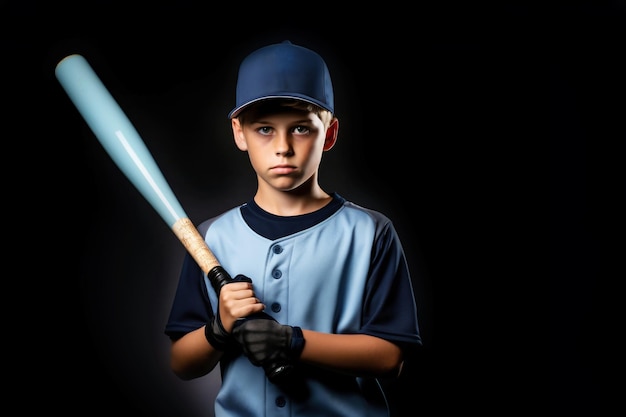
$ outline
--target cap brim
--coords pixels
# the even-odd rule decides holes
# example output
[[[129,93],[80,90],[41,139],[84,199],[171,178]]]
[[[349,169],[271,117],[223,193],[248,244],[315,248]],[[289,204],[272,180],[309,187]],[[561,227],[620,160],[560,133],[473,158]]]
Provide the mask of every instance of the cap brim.
[[[246,108],[252,105],[261,101],[269,100],[274,99],[293,99],[302,101],[318,106],[327,110],[333,113],[333,109],[327,108],[329,107],[319,101],[303,95],[291,94],[286,94],[282,95],[278,94],[278,95],[265,96],[254,99],[247,102],[235,108],[228,114],[228,118],[231,119],[236,117]]]

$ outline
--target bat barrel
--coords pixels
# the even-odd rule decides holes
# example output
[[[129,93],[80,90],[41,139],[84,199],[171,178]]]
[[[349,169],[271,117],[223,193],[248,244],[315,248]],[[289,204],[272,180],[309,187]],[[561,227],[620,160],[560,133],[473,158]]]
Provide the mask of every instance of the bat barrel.
[[[55,75],[69,97],[101,144],[119,168],[152,206],[169,226],[173,227],[177,220],[187,216],[139,134],[113,97],[106,88],[84,57],[74,53],[62,59],[55,68]]]

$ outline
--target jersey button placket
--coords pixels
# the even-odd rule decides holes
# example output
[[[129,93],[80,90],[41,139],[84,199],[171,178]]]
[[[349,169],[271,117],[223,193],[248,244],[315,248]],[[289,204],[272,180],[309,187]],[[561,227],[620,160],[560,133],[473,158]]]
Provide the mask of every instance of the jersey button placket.
[[[288,301],[286,300],[287,290],[287,283],[281,280],[286,277],[282,270],[288,263],[288,251],[286,251],[284,246],[280,244],[275,244],[270,249],[271,254],[269,267],[270,274],[272,278],[272,282],[269,286],[269,293],[274,300],[272,301],[268,299],[269,308],[274,313],[274,317],[279,321],[281,321],[281,317],[277,314],[282,311],[282,303]]]
[[[280,269],[277,268],[272,271],[272,277],[277,280],[281,278],[282,277],[282,273]],[[281,309],[280,303],[275,302],[271,304],[271,310],[275,313],[279,312]],[[273,250],[274,254],[280,254],[283,252],[283,248],[279,245],[274,245]]]

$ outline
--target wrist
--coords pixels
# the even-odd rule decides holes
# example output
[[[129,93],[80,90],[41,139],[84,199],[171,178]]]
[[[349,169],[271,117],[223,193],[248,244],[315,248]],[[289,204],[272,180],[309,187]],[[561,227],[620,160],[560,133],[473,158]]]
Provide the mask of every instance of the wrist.
[[[210,321],[205,327],[205,336],[210,345],[215,349],[222,351],[226,350],[231,342],[231,336],[224,328],[218,316],[214,316]]]
[[[290,347],[289,352],[289,356],[293,359],[299,359],[304,348],[305,342],[304,336],[301,328],[297,326],[292,326],[292,333]]]

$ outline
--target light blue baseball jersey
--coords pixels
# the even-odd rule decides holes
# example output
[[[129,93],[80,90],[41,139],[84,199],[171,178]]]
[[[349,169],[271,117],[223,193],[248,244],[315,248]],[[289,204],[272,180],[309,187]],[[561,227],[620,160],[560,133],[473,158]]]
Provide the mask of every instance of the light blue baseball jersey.
[[[265,303],[267,313],[281,323],[326,333],[349,334],[360,333],[376,336],[393,342],[404,348],[421,344],[413,289],[403,249],[391,221],[381,213],[361,207],[334,193],[332,202],[316,212],[300,216],[282,217],[265,212],[252,201],[199,224],[198,228],[220,263],[231,276],[242,274],[252,279],[256,296]],[[220,363],[222,386],[216,398],[215,417],[236,416],[264,416],[268,417],[307,416],[329,417],[333,416],[386,417],[389,413],[384,394],[375,378],[358,378],[304,366],[298,372],[306,378],[296,381],[289,387],[280,387],[268,381],[262,368],[253,366],[244,355],[238,353],[224,355]],[[177,338],[206,324],[216,311],[218,296],[191,256],[186,255],[165,334]]]

